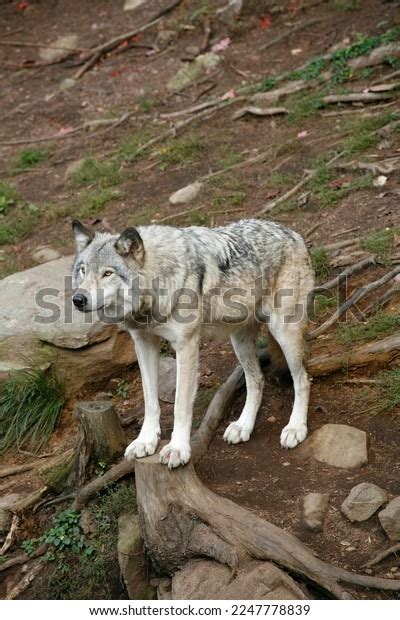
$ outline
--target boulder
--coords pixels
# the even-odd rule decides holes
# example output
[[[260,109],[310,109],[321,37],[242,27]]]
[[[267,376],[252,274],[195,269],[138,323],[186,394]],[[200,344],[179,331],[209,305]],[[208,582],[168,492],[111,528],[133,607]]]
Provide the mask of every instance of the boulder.
[[[176,379],[176,360],[171,357],[161,357],[159,369],[159,399],[168,403],[175,403]]]
[[[74,34],[70,34],[68,35],[62,36],[51,42],[48,47],[40,48],[39,55],[41,60],[47,62],[52,62],[60,60],[70,55],[75,51],[78,43],[78,35]]]
[[[217,53],[207,52],[196,57],[192,62],[185,64],[167,83],[167,89],[171,92],[178,92],[186,88],[196,82],[210,71],[217,67],[221,60]]]
[[[118,522],[118,540],[117,547],[119,564],[122,576],[130,599],[143,600],[149,598],[149,585],[147,577],[147,569],[141,530],[139,523],[138,515],[130,513],[120,515]]]
[[[326,514],[328,508],[329,494],[321,493],[317,493],[309,493],[303,497],[303,521],[305,526],[312,531],[318,531],[322,530],[323,524]]]
[[[400,495],[391,501],[378,515],[380,522],[382,526],[390,540],[395,541],[400,541]]]
[[[370,518],[388,499],[387,493],[375,484],[365,482],[357,485],[352,488],[349,494],[342,504],[341,509],[342,513],[346,515],[350,521],[362,522]]]
[[[236,576],[232,580],[232,571],[226,566],[210,560],[192,560],[172,577],[172,600],[283,600],[306,599],[305,595],[292,578],[272,563],[253,561],[244,568],[240,569]]]
[[[59,259],[61,256],[60,252],[49,246],[41,246],[36,248],[32,254],[32,258],[36,261],[35,262],[40,264],[51,261]]]
[[[315,460],[329,465],[334,467],[352,469],[358,468],[367,463],[368,463],[367,436],[365,432],[350,426],[341,424],[326,424],[312,434],[308,440],[303,445],[303,450],[310,453]]]
[[[201,189],[204,183],[199,182],[195,182],[188,185],[178,190],[172,194],[169,198],[169,202],[174,205],[177,204],[185,204],[190,202],[197,196]]]
[[[33,363],[38,367],[44,368],[52,367],[65,384],[66,396],[72,396],[84,386],[108,379],[113,376],[120,375],[122,371],[136,361],[133,344],[129,335],[119,330],[117,325],[107,324],[91,313],[81,313],[74,308],[72,302],[72,284],[70,274],[73,257],[64,257],[35,267],[26,271],[10,275],[0,282],[0,294],[2,301],[0,316],[0,374],[7,376],[9,372],[26,368]]]

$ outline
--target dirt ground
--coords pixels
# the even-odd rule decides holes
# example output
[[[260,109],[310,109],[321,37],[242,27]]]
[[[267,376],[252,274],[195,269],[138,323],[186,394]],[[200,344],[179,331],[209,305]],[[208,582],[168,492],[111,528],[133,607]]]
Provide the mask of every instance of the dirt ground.
[[[217,69],[180,94],[168,92],[166,83],[202,43],[204,36],[200,8],[216,9],[225,3],[185,1],[137,38],[128,50],[123,46],[111,52],[73,84],[66,83],[78,69],[79,56],[73,55],[53,65],[39,66],[38,48],[1,45],[5,41],[26,41],[47,45],[66,33],[78,35],[77,47],[90,48],[150,20],[166,2],[152,1],[142,11],[123,12],[122,1],[54,1],[2,2],[0,6],[0,180],[15,187],[16,197],[0,221],[0,271],[3,276],[34,265],[33,251],[46,244],[65,255],[74,253],[70,221],[77,213],[84,223],[98,230],[123,228],[168,218],[171,225],[220,225],[244,217],[255,216],[268,200],[278,197],[293,186],[319,157],[339,150],[357,128],[350,123],[366,114],[394,114],[400,111],[396,96],[379,108],[359,105],[331,107],[287,118],[246,116],[234,121],[231,115],[244,103],[235,103],[177,133],[176,139],[158,142],[140,157],[131,157],[132,148],[172,127],[176,119],[162,116],[226,94],[238,97],[242,88],[299,67],[309,59],[325,54],[332,46],[352,42],[359,33],[378,35],[399,24],[399,2],[368,0],[361,2],[304,2],[291,9],[287,2],[268,2],[268,15],[245,17],[229,28],[213,17],[208,48],[229,36],[230,40]],[[226,446],[221,437],[228,422],[238,416],[245,397],[241,396],[198,467],[198,475],[207,486],[300,537],[324,560],[356,571],[389,544],[376,516],[362,524],[351,524],[340,511],[340,505],[355,483],[374,482],[394,496],[400,494],[399,411],[371,414],[369,403],[376,397],[376,386],[347,383],[348,378],[371,379],[382,369],[373,366],[313,380],[310,409],[310,433],[326,423],[349,424],[368,432],[370,463],[356,472],[332,468],[305,458],[300,450],[282,451],[278,437],[289,417],[293,398],[292,389],[268,380],[254,432],[248,444]],[[305,235],[316,226],[308,241],[311,250],[336,241],[400,226],[399,201],[400,188],[398,171],[390,174],[384,187],[360,184],[326,205],[316,190],[301,207],[295,200],[267,215]],[[199,401],[194,422],[198,424],[208,399],[236,365],[229,343],[205,343],[201,355]],[[97,388],[110,392],[121,416],[135,414],[135,421],[126,429],[129,437],[137,435],[143,413],[140,377],[136,367],[125,375]],[[211,180],[190,205],[172,205],[168,199],[173,192],[211,172],[225,168],[267,150],[267,161],[237,168]],[[323,532],[310,532],[301,525],[300,503],[305,492],[330,492],[329,509]],[[118,161],[117,182],[101,176],[80,184],[66,172],[70,163],[89,157],[104,163]],[[369,147],[353,155],[354,160],[371,162],[400,155],[399,131],[386,143],[372,140]],[[343,85],[331,87],[329,92],[360,91],[373,81],[383,83],[393,68],[381,64],[368,73],[359,73]],[[71,414],[75,402],[69,401],[48,449],[61,451],[72,444],[76,430]],[[344,348],[334,329],[310,344],[309,356],[340,351]],[[24,474],[0,485],[0,492],[27,491],[39,486],[36,477]],[[335,170],[334,177],[324,189],[340,188],[361,177],[359,172]],[[319,21],[261,51],[263,44],[310,17]],[[352,289],[379,277],[388,269],[382,263],[351,279]],[[400,569],[399,559],[393,556],[373,569],[373,574],[393,577]],[[31,147],[45,153],[38,164],[21,169],[21,152]],[[26,535],[34,536],[57,509],[52,507],[26,526]],[[172,425],[172,406],[163,404],[163,437],[167,437]],[[362,598],[394,598],[398,595],[361,590],[355,596]],[[84,123],[105,118],[108,124],[72,132]],[[9,454],[0,459],[1,465],[24,461],[23,455]],[[115,394],[118,379],[130,384],[126,395]],[[196,147],[175,148],[183,137],[190,138]],[[399,313],[398,298],[391,301],[385,312]],[[98,389],[77,395],[90,399]],[[339,272],[330,267],[331,277]]]

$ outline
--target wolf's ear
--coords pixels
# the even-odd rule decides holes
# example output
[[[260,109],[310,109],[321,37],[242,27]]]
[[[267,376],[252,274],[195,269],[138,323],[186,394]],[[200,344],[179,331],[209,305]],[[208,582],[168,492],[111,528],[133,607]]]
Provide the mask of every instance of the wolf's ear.
[[[138,231],[134,228],[127,228],[120,236],[115,243],[115,247],[118,253],[123,257],[128,258],[130,257],[136,260],[139,264],[143,265],[145,252],[143,241]]]
[[[77,220],[73,220],[72,225],[73,233],[74,233],[77,250],[78,253],[82,251],[93,239],[93,235],[91,231],[90,231]]]

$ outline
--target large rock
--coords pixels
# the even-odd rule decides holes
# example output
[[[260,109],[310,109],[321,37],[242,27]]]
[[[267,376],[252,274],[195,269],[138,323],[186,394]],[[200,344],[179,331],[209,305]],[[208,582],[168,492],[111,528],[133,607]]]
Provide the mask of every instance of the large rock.
[[[117,545],[118,557],[121,573],[129,595],[130,599],[142,600],[149,598],[149,586],[147,576],[147,568],[141,531],[139,523],[138,516],[132,513],[128,513],[120,516],[118,520],[118,541]]]
[[[70,34],[68,35],[62,36],[53,41],[48,47],[44,47],[40,49],[39,53],[40,59],[46,62],[51,62],[60,60],[70,55],[75,51],[78,43],[78,35],[74,34]]]
[[[11,275],[0,282],[0,296],[2,300],[0,315],[0,374],[25,368],[34,363],[36,367],[48,368],[53,367],[65,385],[67,396],[74,394],[85,385],[98,382],[120,374],[122,370],[136,361],[133,344],[129,335],[119,331],[118,326],[104,323],[92,313],[81,313],[74,308],[72,302],[72,284],[70,276],[73,257],[64,257],[22,272]]]
[[[309,451],[313,457],[318,461],[335,467],[353,469],[360,467],[368,462],[367,439],[367,435],[365,432],[350,426],[341,424],[326,424],[312,434],[304,445],[304,450]]]
[[[319,531],[322,529],[327,510],[328,508],[329,494],[319,493],[309,493],[303,497],[303,521],[305,526],[312,531]]]
[[[400,541],[400,496],[398,496],[389,503],[384,510],[380,511],[378,515],[380,522],[388,537],[393,541]]]
[[[172,194],[169,198],[170,203],[175,205],[176,204],[185,204],[191,201],[197,196],[201,189],[204,183],[197,181],[178,190]]]
[[[176,382],[176,360],[169,356],[160,358],[159,375],[159,397],[163,402],[173,403],[175,402]]]
[[[357,485],[352,488],[349,494],[342,504],[341,511],[348,517],[350,521],[362,522],[368,519],[387,501],[388,497],[387,493],[375,484],[365,482]]]
[[[208,52],[207,53],[197,56],[192,62],[188,63],[177,72],[167,83],[167,89],[172,92],[178,92],[186,88],[196,82],[210,71],[217,67],[221,60],[217,53]]]
[[[239,571],[236,577],[232,580],[232,571],[226,566],[210,560],[201,560],[190,562],[174,575],[172,581],[172,600],[283,600],[306,599],[304,592],[300,589],[292,578],[272,563],[254,561]]]

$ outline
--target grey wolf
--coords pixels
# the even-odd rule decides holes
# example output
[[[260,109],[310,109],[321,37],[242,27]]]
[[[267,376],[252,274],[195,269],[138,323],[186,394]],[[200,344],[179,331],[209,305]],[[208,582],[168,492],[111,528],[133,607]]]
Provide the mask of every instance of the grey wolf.
[[[134,341],[142,379],[145,407],[144,421],[139,436],[125,449],[127,459],[144,457],[156,451],[160,435],[160,409],[158,395],[158,367],[160,338],[168,340],[176,351],[177,379],[173,429],[170,441],[160,452],[160,461],[172,468],[186,464],[190,458],[190,440],[193,404],[195,396],[200,340],[202,336],[224,338],[229,336],[238,359],[244,370],[247,393],[245,404],[239,418],[227,427],[224,436],[226,442],[233,444],[249,440],[261,402],[264,380],[256,354],[255,336],[261,324],[267,324],[273,348],[284,357],[293,379],[294,403],[289,422],[282,431],[280,441],[283,448],[293,448],[307,437],[307,415],[310,385],[303,363],[307,299],[314,285],[313,272],[305,242],[300,235],[276,223],[250,219],[215,228],[198,227],[176,228],[168,226],[152,225],[126,229],[122,234],[92,233],[76,220],[73,224],[77,253],[73,268],[74,304],[81,312],[101,311],[105,314],[117,308],[123,328],[129,331]]]

